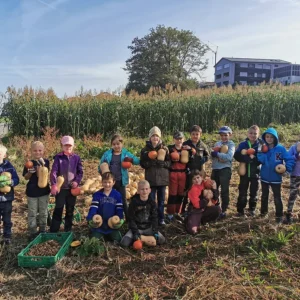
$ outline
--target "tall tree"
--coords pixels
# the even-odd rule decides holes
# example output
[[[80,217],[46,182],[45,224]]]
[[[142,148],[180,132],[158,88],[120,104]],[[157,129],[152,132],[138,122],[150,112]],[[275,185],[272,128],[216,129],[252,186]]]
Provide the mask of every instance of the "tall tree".
[[[128,47],[131,51],[131,57],[126,62],[126,68],[123,69],[129,73],[129,81],[126,87],[127,92],[133,89],[141,93],[146,93],[151,86],[159,86],[163,88],[169,83],[175,86],[180,85],[181,89],[195,88],[198,83],[195,76],[201,76],[201,73],[207,68],[208,62],[204,57],[209,48],[204,44],[189,30],[179,30],[175,28],[158,25],[155,29],[151,27],[150,33],[142,38],[137,37],[133,39],[132,44]]]

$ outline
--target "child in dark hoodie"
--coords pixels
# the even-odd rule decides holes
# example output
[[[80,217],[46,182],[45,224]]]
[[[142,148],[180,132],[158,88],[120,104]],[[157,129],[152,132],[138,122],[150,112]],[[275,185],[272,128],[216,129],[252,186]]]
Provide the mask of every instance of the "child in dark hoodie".
[[[132,197],[128,210],[129,220],[129,230],[126,234],[121,241],[121,245],[125,247],[129,247],[135,240],[141,239],[141,235],[150,236],[154,236],[158,244],[162,244],[165,243],[165,238],[158,230],[157,209],[155,201],[152,199],[150,186],[148,181],[142,179],[138,184],[138,193]]]
[[[291,156],[287,151],[279,142],[277,131],[273,128],[269,128],[263,133],[262,138],[263,142],[267,145],[269,151],[263,152],[261,147],[258,148],[258,161],[262,163],[261,170],[261,183],[262,187],[261,210],[261,216],[265,216],[268,214],[269,188],[270,186],[273,192],[276,212],[276,223],[282,223],[283,210],[283,206],[281,196],[281,192],[282,174],[277,173],[275,169],[277,165],[285,163],[286,170],[288,173],[292,172],[293,167],[295,163],[294,157]]]
[[[150,129],[149,136],[149,141],[146,142],[146,146],[141,150],[140,162],[141,166],[145,169],[145,179],[150,183],[151,191],[151,197],[155,200],[157,192],[158,214],[158,221],[160,225],[165,225],[164,218],[164,212],[165,192],[166,188],[169,184],[169,169],[171,162],[169,156],[169,151],[167,147],[163,145],[161,138],[161,130],[155,126]],[[160,160],[152,156],[153,152],[158,153],[162,148],[165,152],[164,160]]]
[[[239,193],[237,204],[237,208],[238,216],[244,216],[244,210],[247,204],[247,198],[248,188],[250,187],[249,210],[250,216],[255,216],[255,212],[257,201],[257,194],[259,186],[258,180],[259,178],[259,167],[260,163],[257,159],[257,153],[259,145],[262,144],[262,140],[258,138],[260,131],[258,125],[252,125],[248,130],[247,138],[242,142],[239,145],[235,152],[234,157],[238,162],[246,164],[246,175],[240,175],[240,182],[238,187]],[[247,153],[248,149],[254,149],[256,153]]]

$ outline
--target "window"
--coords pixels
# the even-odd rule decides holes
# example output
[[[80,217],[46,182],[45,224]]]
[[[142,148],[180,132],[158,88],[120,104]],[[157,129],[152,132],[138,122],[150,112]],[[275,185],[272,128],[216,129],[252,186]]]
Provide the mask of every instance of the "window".
[[[263,68],[263,64],[256,64],[256,68],[261,69]]]
[[[222,66],[218,66],[217,65],[216,70],[220,70],[224,67]]]
[[[225,69],[225,68],[229,68],[230,65],[228,64],[230,63],[226,64],[222,67]]]
[[[253,63],[250,64],[249,62],[249,66],[248,64],[249,68],[255,68],[255,64]]]
[[[248,63],[240,63],[239,65],[240,67],[247,68],[248,67]]]
[[[278,64],[275,64],[274,67],[278,67]]]
[[[271,65],[267,65],[269,64],[265,65],[264,64],[264,69],[271,69]]]
[[[262,73],[261,76],[262,74],[262,78],[266,78],[266,73]]]
[[[247,77],[248,73],[246,72],[240,72],[240,76],[243,77]]]
[[[248,77],[251,78],[255,77],[254,76],[254,73],[248,73]]]
[[[261,78],[262,76],[262,74],[260,73],[255,73],[258,75],[255,77]]]
[[[225,81],[224,80],[223,85],[228,85],[229,83],[229,81]]]
[[[218,86],[216,87],[221,87],[221,83],[220,82],[216,84]]]
[[[224,78],[229,77],[229,72],[227,72],[223,74],[223,76]]]
[[[217,74],[216,77],[216,79],[221,79],[222,75],[223,74]]]

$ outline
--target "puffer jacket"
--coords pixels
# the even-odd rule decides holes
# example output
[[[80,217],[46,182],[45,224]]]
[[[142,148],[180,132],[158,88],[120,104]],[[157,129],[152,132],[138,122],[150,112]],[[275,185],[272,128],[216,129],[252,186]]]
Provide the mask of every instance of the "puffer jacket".
[[[11,163],[7,160],[4,160],[2,164],[0,164],[0,174],[4,172],[7,172],[11,173],[12,177],[11,191],[7,193],[1,193],[0,191],[0,202],[4,202],[13,201],[14,199],[14,186],[15,186],[19,184],[19,178],[17,173],[15,169]]]

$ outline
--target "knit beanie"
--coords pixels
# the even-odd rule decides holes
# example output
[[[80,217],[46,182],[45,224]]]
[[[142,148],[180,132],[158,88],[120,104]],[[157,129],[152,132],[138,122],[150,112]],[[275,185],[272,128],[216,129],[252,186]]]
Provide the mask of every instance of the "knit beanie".
[[[149,140],[153,135],[157,135],[160,139],[161,137],[161,130],[156,126],[155,126],[151,128],[149,132]]]

